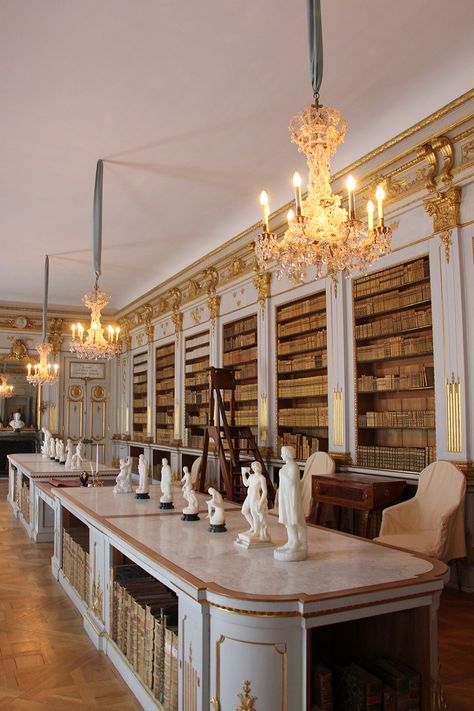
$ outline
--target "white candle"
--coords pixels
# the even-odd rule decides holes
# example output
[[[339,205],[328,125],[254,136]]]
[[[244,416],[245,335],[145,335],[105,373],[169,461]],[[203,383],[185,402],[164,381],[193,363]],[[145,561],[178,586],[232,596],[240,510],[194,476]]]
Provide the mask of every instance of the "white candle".
[[[75,324],[72,324],[72,338],[75,339],[75,332],[76,328]]]
[[[348,209],[349,219],[355,218],[355,201],[354,197],[355,181],[352,175],[349,175],[346,182],[346,186],[348,191]]]
[[[290,225],[293,220],[295,216],[293,211],[294,210],[290,209],[287,214],[287,216],[288,224]]]
[[[27,365],[28,372],[28,376],[32,375],[31,374],[32,365],[30,364]]]
[[[375,209],[374,204],[370,199],[367,204],[368,226],[368,230],[373,230],[374,226],[374,211]]]
[[[376,193],[378,218],[379,220],[383,219],[383,200],[385,196],[384,190],[383,189],[381,185],[380,184],[377,188]]]
[[[297,214],[301,211],[301,183],[302,185],[301,177],[298,172],[295,172],[293,176],[293,185],[295,189],[295,203]]]
[[[264,232],[269,232],[269,205],[267,193],[263,190],[260,195],[260,203],[263,208],[264,217],[263,222]]]

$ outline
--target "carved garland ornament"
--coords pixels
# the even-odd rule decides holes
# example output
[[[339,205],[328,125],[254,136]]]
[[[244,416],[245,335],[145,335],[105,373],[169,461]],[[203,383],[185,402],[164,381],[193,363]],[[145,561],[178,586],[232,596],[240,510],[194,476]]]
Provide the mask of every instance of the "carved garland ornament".
[[[257,711],[254,704],[257,699],[257,697],[251,695],[251,684],[249,680],[245,680],[243,684],[243,693],[236,694],[240,701],[239,705],[236,709],[236,711]]]
[[[253,284],[257,291],[258,297],[258,301],[261,307],[262,311],[262,317],[264,320],[265,314],[265,308],[266,300],[270,295],[270,288],[272,273],[270,272],[261,272],[257,273],[253,279]]]

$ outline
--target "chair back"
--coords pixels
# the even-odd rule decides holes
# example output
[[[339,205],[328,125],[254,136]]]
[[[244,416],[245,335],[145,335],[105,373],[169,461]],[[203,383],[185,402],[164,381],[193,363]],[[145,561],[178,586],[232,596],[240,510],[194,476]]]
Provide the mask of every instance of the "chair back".
[[[304,514],[307,518],[311,512],[312,494],[312,475],[330,475],[335,473],[335,461],[325,452],[314,452],[307,460],[305,464],[303,477],[301,483]]]
[[[199,457],[195,459],[191,467],[191,480],[194,487],[195,488],[196,488],[198,481],[199,472],[200,466],[202,460],[202,456],[199,456]]]
[[[415,497],[420,515],[420,523],[428,527],[438,522],[448,511],[460,506],[464,501],[466,490],[466,481],[465,477],[456,466],[446,461],[439,460],[429,465],[420,473],[418,487]]]

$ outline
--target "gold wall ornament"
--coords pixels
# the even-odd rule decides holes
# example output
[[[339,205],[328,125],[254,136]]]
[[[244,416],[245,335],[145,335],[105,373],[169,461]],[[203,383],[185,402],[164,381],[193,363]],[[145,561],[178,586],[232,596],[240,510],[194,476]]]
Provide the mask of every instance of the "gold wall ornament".
[[[448,452],[462,452],[462,423],[461,398],[460,379],[455,377],[453,372],[451,380],[447,379],[445,386],[446,410],[446,446]]]
[[[474,140],[473,140],[466,142],[462,147],[462,162],[465,163],[469,162],[474,155]]]
[[[24,339],[18,339],[12,336],[7,337],[11,342],[10,352],[8,354],[4,354],[0,355],[0,360],[10,360],[25,361],[29,360],[29,356],[28,349],[26,342],[31,340],[30,338]]]
[[[201,323],[203,312],[203,307],[201,306],[196,306],[191,312],[191,317],[194,325],[198,325]]]
[[[118,322],[121,330],[121,334],[122,340],[126,346],[126,350],[130,350],[132,343],[132,339],[130,331],[131,331],[131,318],[127,316],[123,316],[125,317],[120,318]]]
[[[432,190],[436,189],[436,182],[435,178],[437,170],[437,160],[436,153],[431,143],[427,143],[418,147],[416,156],[424,160],[428,163],[428,169],[427,169],[425,186],[428,190]]]
[[[440,232],[439,237],[442,244],[444,246],[446,263],[449,264],[450,258],[450,248],[452,244],[452,230],[449,229],[444,231]]]
[[[245,680],[243,683],[243,693],[236,694],[239,700],[240,700],[240,704],[235,711],[258,711],[254,705],[254,704],[258,697],[251,695],[251,684],[249,680]]]
[[[215,294],[219,280],[219,273],[215,267],[209,267],[204,270],[203,274],[204,280],[204,284],[207,294],[210,295]]]
[[[145,335],[143,331],[142,331],[141,331],[135,335],[136,340],[138,346],[144,345],[143,344],[144,337]]]
[[[262,320],[265,316],[265,307],[267,298],[269,298],[271,294],[271,284],[272,272],[268,271],[263,272],[258,272],[253,278],[252,282],[255,287],[257,291],[258,299],[258,303],[260,304],[262,312]]]
[[[201,287],[199,281],[191,279],[190,279],[188,283],[188,292],[190,299],[194,299],[195,298],[199,295],[201,291]]]
[[[444,134],[433,139],[431,143],[432,146],[435,151],[440,153],[443,164],[437,177],[446,185],[450,185],[453,179],[452,170],[454,163],[454,149],[452,140]]]
[[[96,580],[96,553],[97,541],[94,541],[94,557],[93,568],[92,593],[92,610],[98,619],[102,620],[103,609],[102,592],[100,577]]]
[[[175,330],[175,334],[179,335],[182,330],[183,324],[183,313],[179,311],[174,311],[171,316],[171,319],[174,325]]]
[[[425,211],[433,217],[434,232],[439,232],[456,226],[460,224],[461,187],[452,187],[444,192],[439,191],[435,194],[426,198],[423,202]]]
[[[154,327],[152,324],[152,320],[154,313],[153,307],[150,303],[146,303],[142,305],[140,315],[140,323],[145,324],[145,332],[147,339],[148,344],[153,343],[154,339]]]
[[[209,311],[209,317],[211,324],[212,333],[214,336],[215,330],[215,322],[219,315],[220,311],[220,305],[221,297],[215,293],[213,293],[208,296],[207,302],[207,306]]]
[[[178,311],[181,305],[182,301],[182,294],[181,290],[177,287],[173,287],[169,292],[169,302],[171,306],[172,311]]]
[[[333,439],[334,445],[342,446],[344,442],[343,437],[343,390],[339,387],[333,390]]]
[[[247,265],[245,258],[241,256],[238,256],[233,258],[228,268],[227,275],[229,280],[237,278],[241,275],[246,271]]]

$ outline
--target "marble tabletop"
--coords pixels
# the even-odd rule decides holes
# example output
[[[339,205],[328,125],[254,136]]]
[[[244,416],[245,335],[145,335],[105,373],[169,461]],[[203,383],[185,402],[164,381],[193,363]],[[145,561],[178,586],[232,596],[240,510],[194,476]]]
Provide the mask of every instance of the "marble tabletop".
[[[18,454],[13,454],[6,455],[13,465],[18,466],[26,475],[31,477],[40,476],[68,477],[77,476],[80,472],[84,470],[90,473],[92,465],[95,469],[95,461],[83,460],[80,468],[76,469],[65,469],[65,466],[54,460],[48,459],[44,459],[41,454],[24,453]],[[115,467],[102,464],[99,464],[99,473],[118,475],[119,469]]]

